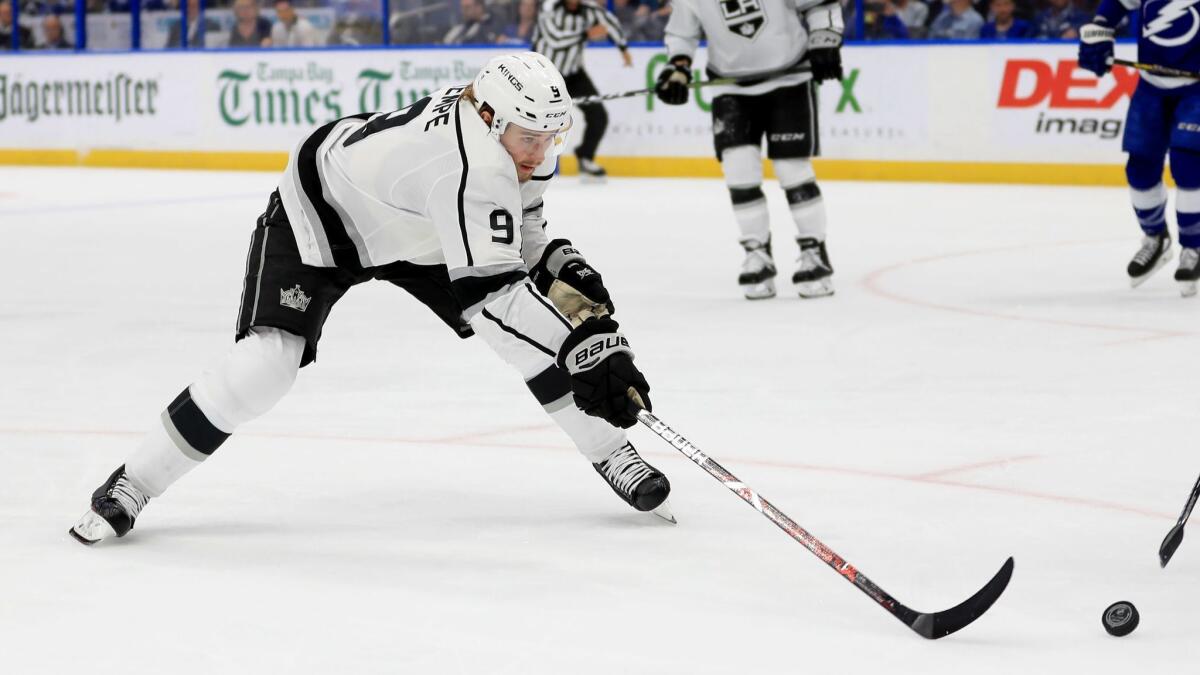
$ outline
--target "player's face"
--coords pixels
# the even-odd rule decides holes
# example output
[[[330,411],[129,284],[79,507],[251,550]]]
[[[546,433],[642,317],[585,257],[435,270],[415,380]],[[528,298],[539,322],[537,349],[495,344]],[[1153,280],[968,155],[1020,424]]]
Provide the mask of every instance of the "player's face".
[[[501,143],[512,158],[516,166],[519,182],[526,182],[532,177],[534,170],[544,162],[547,153],[553,148],[555,140],[555,133],[529,130],[514,124],[509,124],[501,136]]]

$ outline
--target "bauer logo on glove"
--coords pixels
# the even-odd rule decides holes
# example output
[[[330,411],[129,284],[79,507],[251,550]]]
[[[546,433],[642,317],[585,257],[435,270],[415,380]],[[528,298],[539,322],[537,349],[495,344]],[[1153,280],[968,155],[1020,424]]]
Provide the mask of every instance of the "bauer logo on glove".
[[[627,428],[636,424],[638,409],[652,410],[648,395],[649,387],[644,376],[634,364],[634,356],[627,340],[619,331],[617,321],[607,317],[587,319],[569,334],[559,351],[558,365],[567,370],[571,378],[571,388],[576,405],[587,414],[602,418],[615,426]]]
[[[574,362],[572,372],[579,369],[584,369],[592,367],[606,356],[606,352],[617,349],[622,349],[631,353],[627,339],[621,333],[605,335],[598,335],[581,345],[574,353]]]

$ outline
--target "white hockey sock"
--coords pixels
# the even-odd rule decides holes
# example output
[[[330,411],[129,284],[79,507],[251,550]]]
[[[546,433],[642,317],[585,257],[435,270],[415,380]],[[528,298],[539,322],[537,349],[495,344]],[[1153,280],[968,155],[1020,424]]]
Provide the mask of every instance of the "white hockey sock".
[[[766,200],[761,188],[762,180],[762,161],[759,149],[753,146],[737,146],[723,151],[721,163],[726,182],[729,189],[735,218],[740,231],[739,241],[744,244],[753,242],[766,245],[770,238],[769,214]]]
[[[253,328],[244,339],[236,343],[227,356],[217,367],[206,372],[174,400],[162,414],[159,421],[145,436],[126,464],[126,471],[134,485],[151,497],[158,497],[173,483],[210,456],[238,426],[266,412],[286,394],[295,380],[305,343],[303,338],[273,328]]]
[[[816,182],[815,174],[810,159],[779,159],[773,161],[773,166],[786,195],[791,213],[797,229],[797,238],[813,238],[824,242],[826,234],[826,214],[821,192]]]
[[[587,415],[572,403],[548,414],[571,439],[579,451],[593,464],[604,460],[615,450],[625,444],[628,436],[624,430],[613,426],[599,418]]]

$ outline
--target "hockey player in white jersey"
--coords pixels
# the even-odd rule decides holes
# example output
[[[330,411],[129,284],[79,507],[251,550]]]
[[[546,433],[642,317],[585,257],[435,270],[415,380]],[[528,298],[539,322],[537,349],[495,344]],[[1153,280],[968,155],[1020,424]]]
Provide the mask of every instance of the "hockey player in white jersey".
[[[844,24],[838,0],[675,0],[665,35],[669,66],[659,74],[656,96],[668,105],[687,102],[693,56],[703,35],[707,40],[709,75],[714,78],[736,78],[744,84],[720,88],[712,103],[714,146],[728,186],[745,256],[738,282],[749,300],[775,296],[775,268],[767,206],[762,189],[761,143],[765,134],[769,159],[784,190],[797,231],[799,261],[792,279],[798,294],[805,299],[833,294],[832,269],[826,249],[826,213],[810,158],[819,154],[818,126],[815,83],[842,77],[840,54]],[[811,68],[801,73],[805,59]]]
[[[522,376],[534,396],[623,501],[643,512],[662,508],[671,488],[665,476],[640,458],[623,431],[636,422],[637,403],[650,408],[647,382],[634,364],[632,350],[609,315],[614,307],[601,277],[566,239],[548,240],[542,202],[570,121],[571,102],[561,75],[545,57],[529,52],[493,58],[469,85],[444,88],[400,111],[352,116],[325,124],[296,147],[283,177],[252,235],[234,346],[226,359],[178,394],[129,458],[94,492],[91,507],[69,531],[85,545],[129,532],[146,503],[209,457],[239,426],[271,409],[289,390],[300,368],[314,361],[324,322],[335,303],[353,286],[375,278],[401,287],[426,305],[462,338],[476,333]]]

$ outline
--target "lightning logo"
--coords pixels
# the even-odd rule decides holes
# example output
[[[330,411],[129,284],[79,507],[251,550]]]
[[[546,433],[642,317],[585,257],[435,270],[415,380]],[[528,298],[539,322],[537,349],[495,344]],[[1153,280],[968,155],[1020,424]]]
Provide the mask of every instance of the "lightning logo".
[[[1195,7],[1200,0],[1167,0],[1154,18],[1145,23],[1141,36],[1162,47],[1176,47],[1189,43],[1200,31],[1200,16]],[[1182,34],[1174,37],[1166,37],[1161,34],[1176,27],[1176,21],[1187,15],[1191,24]]]

